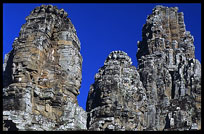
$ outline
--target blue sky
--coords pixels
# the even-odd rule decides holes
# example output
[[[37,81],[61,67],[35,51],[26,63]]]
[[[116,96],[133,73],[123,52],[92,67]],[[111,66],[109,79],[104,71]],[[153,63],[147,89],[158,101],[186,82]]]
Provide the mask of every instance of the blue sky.
[[[14,4],[8,3],[4,3],[3,6],[3,59],[5,54],[9,52],[12,48],[12,44],[15,38],[19,36],[20,29],[22,25],[26,22],[25,19],[34,8],[43,4],[51,4],[58,7],[59,9],[63,8],[67,12],[69,17],[77,30],[77,34],[81,43],[81,53],[83,58],[82,69],[82,84],[80,90],[80,95],[77,97],[79,105],[85,109],[87,97],[90,85],[94,82],[94,76],[97,72],[100,67],[102,67],[106,58],[111,51],[117,50],[121,50],[126,52],[131,58],[133,62],[133,65],[137,66],[136,51],[137,53],[137,41],[142,40],[142,28],[146,21],[147,16],[152,13],[152,9],[157,5],[161,5],[171,7],[177,6],[179,8],[179,12],[184,12],[184,19],[186,27],[186,30],[191,32],[194,37],[195,53],[196,58],[201,62],[201,4],[194,4],[190,3],[180,4],[173,4],[156,3],[152,4],[144,3],[146,4],[138,3],[116,3],[108,4],[110,3],[98,4],[86,3],[81,4],[73,3],[44,3],[28,4],[18,3]]]

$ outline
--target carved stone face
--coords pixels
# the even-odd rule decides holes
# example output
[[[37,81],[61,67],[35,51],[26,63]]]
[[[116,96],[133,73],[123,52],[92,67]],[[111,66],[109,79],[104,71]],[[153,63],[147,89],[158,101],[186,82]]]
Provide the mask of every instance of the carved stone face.
[[[38,75],[39,69],[40,68],[43,59],[42,56],[42,51],[41,53],[39,49],[34,47],[25,48],[27,47],[22,47],[15,51],[13,59],[12,70],[12,81],[15,83],[26,83],[30,81],[31,81],[33,72],[37,73]],[[29,45],[28,43],[27,45]]]
[[[28,59],[30,58],[27,58],[31,56],[26,53],[24,54],[20,52],[19,54],[18,52],[16,56],[14,56],[14,61],[12,65],[12,79],[14,83],[25,83],[29,81],[30,81],[30,73],[32,72],[33,68],[33,64],[35,61]]]
[[[24,74],[23,71],[24,71],[21,63],[13,63],[12,68],[12,72],[13,76],[12,79],[14,83],[23,82],[25,82],[26,79]]]

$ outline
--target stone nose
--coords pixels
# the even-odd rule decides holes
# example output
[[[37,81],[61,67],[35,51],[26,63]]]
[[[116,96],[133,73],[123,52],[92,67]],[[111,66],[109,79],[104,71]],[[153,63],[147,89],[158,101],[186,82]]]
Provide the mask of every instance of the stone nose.
[[[21,68],[16,68],[13,73],[15,75],[17,75],[21,73],[22,71],[23,73],[23,69]]]

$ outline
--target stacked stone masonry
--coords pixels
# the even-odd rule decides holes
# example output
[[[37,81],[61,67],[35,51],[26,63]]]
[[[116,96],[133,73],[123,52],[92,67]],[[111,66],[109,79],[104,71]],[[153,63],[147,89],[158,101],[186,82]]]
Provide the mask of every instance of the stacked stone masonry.
[[[146,97],[145,90],[140,80],[139,74],[136,69],[132,64],[130,57],[125,52],[119,51],[114,51],[109,54],[106,60],[103,67],[100,68],[99,71],[95,76],[95,84],[91,85],[87,101],[87,109],[88,115],[87,122],[88,120],[87,128],[90,130],[141,130],[146,126],[144,118],[144,113],[146,109]]]
[[[12,46],[13,48],[5,57],[3,67],[3,130],[8,131],[12,130],[19,131],[57,131],[78,130],[101,131],[111,130],[112,131],[146,131],[197,130],[201,130],[201,64],[195,57],[194,37],[185,29],[184,18],[184,14],[178,11],[178,7],[172,7],[156,6],[153,10],[152,14],[148,16],[146,22],[143,26],[142,35],[142,40],[138,42],[138,50],[136,55],[138,62],[138,68],[132,65],[132,61],[128,54],[122,51],[112,51],[105,60],[104,64],[95,75],[95,81],[90,87],[86,104],[86,112],[78,105],[77,98],[81,86],[82,74],[82,57],[80,53],[80,42],[73,24],[64,10],[51,5],[43,5],[34,9],[26,19],[26,23],[22,25],[19,35],[14,41]]]
[[[82,57],[80,53],[80,42],[77,36],[74,26],[69,18],[67,18],[67,13],[62,9],[60,10],[51,5],[44,5],[35,8],[26,19],[26,23],[21,28],[18,39],[17,37],[12,45],[13,50],[5,56],[4,67],[4,81],[3,108],[4,122],[5,126],[11,121],[16,124],[16,129],[21,130],[71,130],[86,129],[86,112],[79,106],[76,98],[79,93],[79,89],[81,85],[82,73]]]
[[[87,102],[87,128],[91,130],[111,130],[115,131],[124,130],[155,131],[188,130],[201,130],[201,63],[196,59],[194,54],[195,48],[193,44],[194,39],[190,32],[185,30],[184,17],[182,12],[179,13],[177,7],[171,7],[157,6],[153,9],[153,13],[147,17],[146,24],[144,24],[142,32],[142,41],[138,41],[138,49],[137,54],[138,66],[137,70],[132,67],[128,57],[124,67],[124,65],[120,55],[125,55],[121,57],[127,57],[125,53],[120,51],[116,51],[111,53],[105,62],[104,65],[95,76],[95,81],[93,85],[91,85]]]
[[[185,30],[184,17],[182,12],[179,13],[177,7],[172,7],[170,8],[162,6],[157,6],[153,9],[153,13],[147,17],[146,23],[143,27],[142,36],[143,34],[142,41],[138,41],[138,50],[137,54],[138,64],[138,71],[140,75],[141,80],[146,91],[147,98],[148,102],[147,119],[146,118],[147,126],[147,130],[188,130],[201,129],[201,66],[200,62],[196,59],[194,54],[195,48],[193,44],[194,39],[190,32]]]

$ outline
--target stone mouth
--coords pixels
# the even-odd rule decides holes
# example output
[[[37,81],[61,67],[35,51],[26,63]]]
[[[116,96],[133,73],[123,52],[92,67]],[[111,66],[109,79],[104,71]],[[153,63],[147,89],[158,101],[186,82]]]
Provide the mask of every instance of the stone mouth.
[[[14,78],[22,78],[23,76],[24,75],[18,74],[13,74]]]
[[[24,75],[19,74],[15,74],[13,75],[14,77],[14,82],[21,82],[23,79]]]

